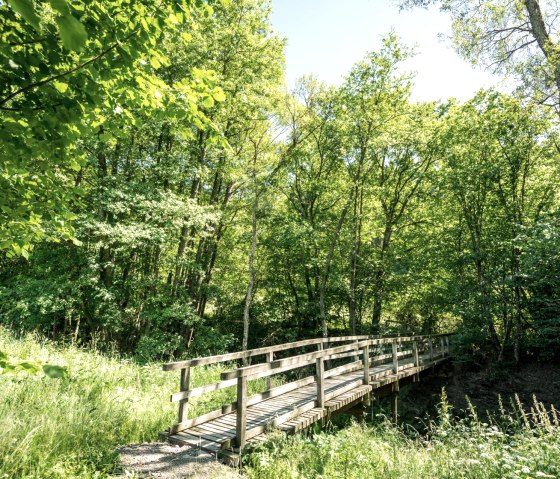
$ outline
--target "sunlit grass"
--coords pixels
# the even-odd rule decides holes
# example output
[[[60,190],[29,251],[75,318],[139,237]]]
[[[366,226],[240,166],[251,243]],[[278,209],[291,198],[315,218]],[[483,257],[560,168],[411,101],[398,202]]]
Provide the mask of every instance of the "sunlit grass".
[[[158,434],[176,421],[177,404],[169,402],[169,395],[178,390],[179,372],[162,372],[160,364],[141,366],[136,363],[72,347],[57,347],[34,338],[16,339],[0,328],[0,349],[10,356],[66,366],[69,372],[64,379],[53,379],[40,375],[0,375],[0,479],[56,478],[108,478],[113,472],[118,459],[116,449],[120,445],[158,440]],[[472,409],[468,418],[458,422],[453,419],[447,403],[443,399],[438,419],[428,424],[428,435],[412,437],[382,420],[375,426],[363,427],[356,424],[335,434],[321,433],[311,437],[297,436],[286,439],[277,437],[253,453],[247,460],[247,475],[254,479],[422,478],[504,478],[515,479],[560,477],[560,431],[556,411],[546,411],[537,401],[527,410],[513,403],[507,412],[504,407],[493,423],[483,423]],[[189,415],[198,415],[235,400],[235,388],[229,388],[193,399]],[[225,367],[194,368],[192,375],[192,387],[217,381]],[[263,390],[266,382],[262,379],[251,383],[251,394]]]
[[[248,464],[247,473],[250,478],[263,479],[299,479],[426,478],[519,479],[560,477],[560,430],[557,413],[553,410],[546,412],[537,401],[528,414],[516,404],[516,410],[506,415],[505,411],[491,423],[480,422],[473,409],[467,419],[460,421],[450,420],[448,405],[443,401],[439,420],[430,423],[428,436],[411,437],[381,418],[379,425],[366,427],[354,425],[335,434],[322,433],[310,438],[296,436],[282,440],[270,441],[247,458]]]

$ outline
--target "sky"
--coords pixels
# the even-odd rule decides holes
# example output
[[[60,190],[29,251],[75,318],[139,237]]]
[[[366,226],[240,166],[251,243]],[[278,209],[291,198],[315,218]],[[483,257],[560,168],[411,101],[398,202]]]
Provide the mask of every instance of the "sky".
[[[449,35],[451,30],[451,19],[436,8],[401,11],[393,0],[273,0],[272,24],[275,30],[288,41],[286,49],[286,74],[289,87],[293,85],[296,79],[306,74],[313,74],[320,80],[331,85],[339,85],[354,63],[361,60],[368,51],[374,51],[380,47],[380,38],[392,30],[409,46],[414,47],[418,54],[404,65],[404,71],[416,71],[416,77],[411,98],[416,101],[444,100],[453,96],[462,101],[470,99],[479,88],[499,87],[501,80],[487,72],[471,66],[453,51],[450,39],[440,38],[440,34]]]

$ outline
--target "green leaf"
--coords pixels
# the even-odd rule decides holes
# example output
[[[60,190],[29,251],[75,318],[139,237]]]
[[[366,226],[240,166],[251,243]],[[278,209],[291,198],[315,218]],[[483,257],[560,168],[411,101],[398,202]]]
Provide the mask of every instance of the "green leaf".
[[[60,93],[64,93],[66,92],[68,88],[68,84],[66,83],[55,81],[54,80],[53,85]]]
[[[27,22],[31,24],[36,31],[40,31],[40,25],[39,27],[40,19],[36,14],[31,0],[8,0],[8,2],[14,10],[24,18]]]
[[[0,350],[0,360],[7,360],[8,358],[7,354]]]
[[[222,89],[218,88],[215,88],[212,93],[214,100],[219,102],[224,101],[225,101],[226,97],[226,96]]]
[[[65,376],[67,372],[67,368],[65,367],[54,365],[47,364],[42,367],[44,374],[51,378],[61,378]]]
[[[59,33],[63,44],[68,50],[79,51],[84,47],[88,37],[87,33],[81,22],[71,15],[67,15],[63,16],[56,17],[56,22],[59,28]]]
[[[154,56],[155,57],[151,57],[150,62],[151,66],[155,69],[157,70],[158,69],[161,67],[161,64],[158,59]]]
[[[52,8],[58,12],[63,15],[70,15],[71,13],[70,9],[66,1],[67,0],[49,0],[50,5],[51,4]]]
[[[204,98],[202,102],[203,106],[207,108],[212,108],[210,107],[214,106],[214,100],[212,97],[208,96]]]

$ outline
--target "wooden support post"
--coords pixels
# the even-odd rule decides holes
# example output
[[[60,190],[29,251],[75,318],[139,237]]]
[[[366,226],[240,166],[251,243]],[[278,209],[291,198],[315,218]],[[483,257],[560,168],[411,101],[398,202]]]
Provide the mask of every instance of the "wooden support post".
[[[324,380],[324,359],[321,357],[316,359],[316,372],[317,394],[317,407],[323,408],[325,403]]]
[[[236,434],[237,446],[240,450],[244,448],[246,443],[245,436],[246,432],[247,410],[247,376],[239,376],[237,383],[237,395],[236,426]]]
[[[267,377],[267,388],[268,390],[272,389],[273,385],[272,375],[271,375]],[[274,353],[275,352],[271,351],[267,353],[267,362],[271,363],[274,359]]]
[[[364,385],[369,385],[370,383],[369,364],[370,366],[369,353],[369,345],[367,345],[362,348],[363,354],[363,358],[364,380]]]
[[[397,424],[398,418],[398,394],[399,396],[398,380],[393,386],[393,390],[391,394],[391,409],[392,421],[396,424]]]
[[[418,346],[417,341],[413,341],[413,354],[414,366],[416,369],[416,373],[414,379],[415,383],[419,381],[419,369],[418,369],[420,365],[419,363]]]
[[[181,369],[180,390],[182,392],[188,391],[190,382],[190,367]],[[178,422],[179,423],[187,420],[188,416],[188,397],[179,401]]]
[[[433,341],[431,337],[428,339],[429,345],[429,354],[430,362],[433,362],[434,357],[433,352]]]
[[[445,336],[445,341],[446,355],[449,355],[449,337],[447,336]]]
[[[440,337],[440,342],[441,356],[444,357],[446,356],[445,351],[445,342],[444,337]]]

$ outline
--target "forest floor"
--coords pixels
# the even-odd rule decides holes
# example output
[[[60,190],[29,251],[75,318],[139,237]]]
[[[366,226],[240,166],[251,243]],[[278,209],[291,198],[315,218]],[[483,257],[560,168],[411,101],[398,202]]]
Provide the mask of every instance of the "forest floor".
[[[489,414],[499,414],[500,402],[510,411],[516,395],[524,406],[529,409],[534,403],[534,398],[548,408],[552,405],[560,408],[560,366],[555,363],[534,362],[524,364],[519,372],[515,372],[513,368],[490,366],[477,370],[469,370],[451,365],[444,367],[438,374],[423,377],[421,381],[401,390],[400,398],[401,402],[400,413],[402,422],[413,424],[429,415],[433,415],[436,408],[441,399],[442,390],[445,389],[448,402],[456,415],[460,416],[469,409],[469,401],[481,416],[485,417]]]

